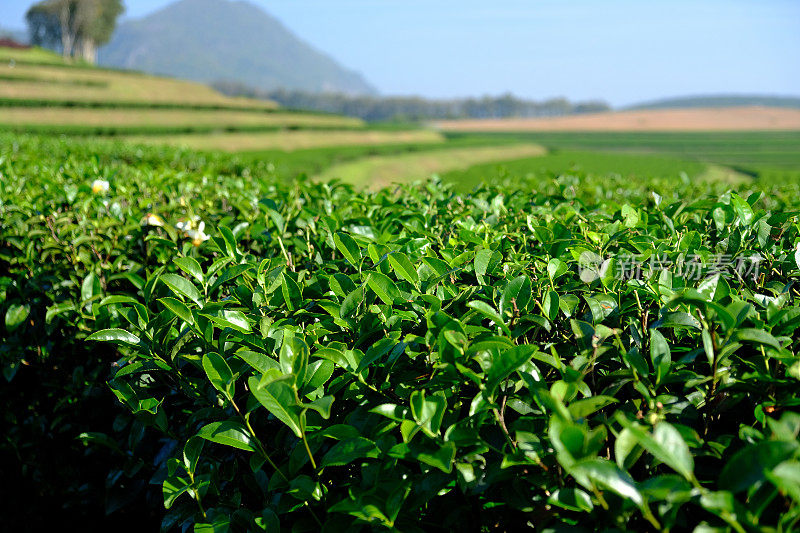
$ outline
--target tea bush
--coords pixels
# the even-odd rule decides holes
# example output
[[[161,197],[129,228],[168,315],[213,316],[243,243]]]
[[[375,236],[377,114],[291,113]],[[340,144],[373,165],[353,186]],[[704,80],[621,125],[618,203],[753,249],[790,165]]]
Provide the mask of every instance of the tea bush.
[[[6,326],[3,349],[6,445],[43,479],[68,479],[67,464],[52,478],[35,444],[46,437],[58,445],[74,437],[105,477],[107,503],[119,513],[153,512],[164,530],[229,531],[380,530],[412,531],[597,530],[793,531],[800,520],[800,441],[797,279],[800,275],[800,221],[796,185],[755,184],[728,192],[725,185],[656,178],[636,184],[615,176],[551,175],[528,181],[515,178],[463,194],[438,181],[369,193],[336,183],[275,180],[267,165],[243,166],[234,159],[205,160],[201,156],[29,138],[2,158],[0,305]],[[96,488],[78,474],[73,483]]]
[[[0,469],[6,477],[4,497],[0,499],[6,523],[22,522],[28,529],[47,527],[51,513],[70,519],[91,518],[109,526],[145,519],[151,530],[160,522],[159,501],[145,502],[152,466],[142,458],[156,456],[158,441],[120,438],[130,421],[115,405],[107,385],[111,362],[104,351],[92,348],[83,341],[93,329],[120,326],[119,319],[103,311],[93,312],[93,306],[114,291],[134,290],[138,262],[147,258],[143,218],[155,204],[163,217],[189,217],[192,209],[214,212],[215,217],[236,209],[227,198],[242,197],[235,189],[251,189],[259,182],[245,179],[249,171],[270,177],[266,164],[242,166],[238,160],[154,149],[129,148],[118,144],[77,142],[37,137],[0,135],[0,366],[4,377],[1,389],[3,438],[0,442]],[[110,181],[109,193],[96,194],[91,191],[94,180]],[[112,434],[119,444],[93,439],[96,433]],[[226,192],[217,193],[219,181],[224,180]],[[135,449],[136,453],[129,462],[124,458]],[[104,518],[103,508],[114,513]]]

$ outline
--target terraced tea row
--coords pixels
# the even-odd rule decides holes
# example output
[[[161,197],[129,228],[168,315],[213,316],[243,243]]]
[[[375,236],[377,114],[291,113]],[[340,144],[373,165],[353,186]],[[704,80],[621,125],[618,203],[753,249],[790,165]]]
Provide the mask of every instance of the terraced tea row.
[[[128,109],[103,109],[54,107],[0,107],[0,128],[11,128],[25,131],[46,129],[58,133],[85,131],[91,133],[113,130],[119,134],[126,131],[147,128],[155,135],[177,130],[214,130],[308,128],[343,129],[363,128],[362,120],[331,115],[294,113],[276,111],[268,113],[248,110]]]
[[[439,133],[427,130],[365,130],[319,131],[308,130],[300,131],[264,132],[238,132],[174,135],[125,136],[124,140],[137,144],[183,147],[195,150],[213,150],[229,152],[238,152],[272,150],[291,151],[319,147],[326,147],[418,143],[442,143],[445,139]]]

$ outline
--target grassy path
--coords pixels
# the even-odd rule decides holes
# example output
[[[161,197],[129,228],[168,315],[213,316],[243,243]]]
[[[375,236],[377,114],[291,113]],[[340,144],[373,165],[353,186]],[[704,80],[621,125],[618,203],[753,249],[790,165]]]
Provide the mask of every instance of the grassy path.
[[[321,181],[338,178],[358,186],[376,188],[396,182],[410,181],[416,179],[423,179],[433,174],[465,169],[478,164],[544,155],[547,151],[542,146],[534,144],[521,144],[517,145],[472,147],[433,150],[419,153],[368,157],[332,166],[317,176]]]

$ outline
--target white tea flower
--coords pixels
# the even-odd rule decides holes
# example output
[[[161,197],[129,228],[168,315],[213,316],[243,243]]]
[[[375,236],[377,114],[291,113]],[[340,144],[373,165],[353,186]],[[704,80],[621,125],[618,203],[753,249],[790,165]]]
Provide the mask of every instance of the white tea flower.
[[[188,236],[192,239],[192,243],[194,246],[198,246],[210,238],[210,236],[204,233],[205,223],[201,221],[198,225],[196,230],[191,229],[186,232]]]
[[[109,191],[110,185],[109,181],[97,179],[92,182],[92,191],[94,194],[105,193]]]

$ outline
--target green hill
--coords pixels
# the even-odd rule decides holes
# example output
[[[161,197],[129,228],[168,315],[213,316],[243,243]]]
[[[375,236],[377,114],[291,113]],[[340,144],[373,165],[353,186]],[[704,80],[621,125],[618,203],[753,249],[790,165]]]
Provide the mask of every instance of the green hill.
[[[144,18],[121,23],[109,44],[99,51],[99,64],[205,82],[226,80],[239,82],[260,89],[284,88],[318,92],[338,92],[354,94],[368,94],[376,92],[358,73],[345,69],[334,60],[299,39],[277,20],[254,5],[243,1],[213,0],[180,0]]]
[[[59,54],[40,48],[23,49],[0,48],[0,107],[16,106],[125,107],[145,108],[152,107],[195,107],[269,110],[278,107],[273,101],[228,97],[201,83],[155,76],[136,72],[98,68],[82,62],[67,62]]]

